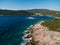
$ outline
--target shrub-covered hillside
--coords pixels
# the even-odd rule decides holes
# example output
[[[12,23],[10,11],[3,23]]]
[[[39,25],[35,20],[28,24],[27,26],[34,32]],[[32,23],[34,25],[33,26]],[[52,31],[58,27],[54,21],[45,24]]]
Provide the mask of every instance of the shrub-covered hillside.
[[[55,19],[55,20],[46,21],[41,24],[47,27],[48,27],[49,30],[55,31],[59,31],[60,33],[60,20],[59,19]]]

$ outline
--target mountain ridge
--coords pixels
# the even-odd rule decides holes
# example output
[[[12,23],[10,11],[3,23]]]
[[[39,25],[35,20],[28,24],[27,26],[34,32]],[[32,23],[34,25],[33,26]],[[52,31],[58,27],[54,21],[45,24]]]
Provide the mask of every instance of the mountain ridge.
[[[16,16],[14,15],[18,16],[17,15],[21,16],[21,15],[34,16],[39,16],[44,15],[44,16],[48,15],[51,16],[55,16],[60,17],[60,11],[51,10],[47,9],[35,9],[23,10],[8,10],[4,9],[6,10],[0,9],[0,15],[5,15],[10,16],[8,15],[12,15]],[[38,14],[35,14],[36,13]],[[40,13],[41,13],[41,14],[40,15]]]

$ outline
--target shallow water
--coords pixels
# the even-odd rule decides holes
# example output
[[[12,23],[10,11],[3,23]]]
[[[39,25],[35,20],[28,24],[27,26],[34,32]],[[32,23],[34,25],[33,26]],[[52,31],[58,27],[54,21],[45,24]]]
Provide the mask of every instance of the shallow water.
[[[34,24],[40,21],[45,20],[51,20],[55,18],[44,16],[0,16],[0,45],[21,45],[21,43],[24,44],[21,42],[25,42],[24,41],[22,38],[23,34],[24,36],[23,32],[26,31],[29,26]],[[31,17],[33,18],[30,18]]]

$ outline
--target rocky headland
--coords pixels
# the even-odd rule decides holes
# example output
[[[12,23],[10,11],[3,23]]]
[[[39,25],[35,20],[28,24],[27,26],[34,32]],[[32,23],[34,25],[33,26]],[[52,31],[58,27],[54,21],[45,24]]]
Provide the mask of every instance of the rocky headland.
[[[30,40],[24,45],[60,45],[60,32],[55,31],[51,31],[46,27],[42,25],[41,24],[45,21],[40,21],[42,22],[39,22],[36,24],[30,27],[28,32],[25,32],[30,35],[27,35],[26,39],[27,38]]]

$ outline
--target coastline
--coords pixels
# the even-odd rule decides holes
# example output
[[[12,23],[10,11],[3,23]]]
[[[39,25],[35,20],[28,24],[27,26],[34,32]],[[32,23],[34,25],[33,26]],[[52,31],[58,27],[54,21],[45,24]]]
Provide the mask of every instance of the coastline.
[[[25,43],[20,45],[27,45],[27,43],[30,45],[29,43],[31,42],[32,38],[31,34],[32,30],[31,32],[32,26],[33,28],[36,24],[41,23],[40,24],[45,21],[40,21],[42,22],[37,22],[37,23],[33,25],[31,25],[26,29],[28,30],[24,31],[24,35],[25,34],[22,38],[25,42],[23,42]]]
[[[27,30],[23,32],[24,36],[22,38],[24,42],[21,43],[21,45],[26,45],[27,42],[30,42],[31,38],[29,38],[31,34],[29,29],[32,28],[33,25],[30,25],[27,29]]]
[[[30,32],[25,34],[28,34],[27,37],[28,40],[26,44],[24,45],[60,45],[60,32],[51,31],[50,32],[48,28],[43,26],[43,25],[40,24],[44,22],[45,21],[40,21],[42,22],[39,22],[30,27],[27,32]]]

